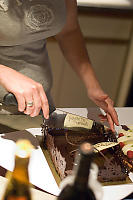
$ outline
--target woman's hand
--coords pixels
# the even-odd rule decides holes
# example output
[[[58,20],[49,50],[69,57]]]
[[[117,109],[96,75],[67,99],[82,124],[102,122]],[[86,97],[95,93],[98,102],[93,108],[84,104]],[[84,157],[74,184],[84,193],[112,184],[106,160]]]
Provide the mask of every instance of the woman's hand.
[[[104,110],[106,114],[106,116],[105,116],[101,114],[100,117],[102,121],[103,121],[107,120],[109,123],[110,127],[113,132],[115,132],[114,125],[114,124],[119,125],[118,117],[116,112],[113,106],[114,103],[113,102],[108,95],[103,92],[100,88],[94,90],[94,89],[89,91],[88,94],[89,98],[98,106]]]
[[[47,120],[49,117],[49,107],[47,98],[43,88],[41,84],[18,72],[8,67],[1,65],[0,66],[0,84],[9,92],[10,92],[14,94],[17,100],[18,104],[18,109],[20,112],[24,112],[24,113],[33,117],[38,115],[41,109],[42,109],[44,116]]]

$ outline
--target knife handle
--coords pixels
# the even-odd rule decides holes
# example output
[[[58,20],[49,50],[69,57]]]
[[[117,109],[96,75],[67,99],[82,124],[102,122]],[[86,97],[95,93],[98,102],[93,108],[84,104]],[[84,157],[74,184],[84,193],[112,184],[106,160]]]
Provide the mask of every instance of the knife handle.
[[[8,93],[4,96],[3,100],[3,104],[5,104],[7,106],[12,105],[17,106],[18,104],[17,100],[14,94],[10,93]],[[56,110],[55,106],[54,105],[50,96],[48,94],[47,97],[49,105],[49,114],[50,114]],[[42,115],[43,115],[43,111],[41,109],[39,114]]]
[[[3,104],[7,105],[5,106],[13,105],[17,106],[18,104],[18,103],[15,96],[13,96],[15,95],[11,93],[7,93],[4,97],[3,100]]]

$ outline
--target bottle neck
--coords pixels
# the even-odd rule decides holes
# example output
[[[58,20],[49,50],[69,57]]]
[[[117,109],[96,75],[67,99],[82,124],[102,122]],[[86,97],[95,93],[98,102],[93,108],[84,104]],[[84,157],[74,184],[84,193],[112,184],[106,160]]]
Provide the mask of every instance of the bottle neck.
[[[19,181],[25,184],[29,184],[29,180],[28,171],[29,158],[21,158],[16,156],[15,159],[15,165],[14,170],[12,174],[12,177],[18,181]]]
[[[82,154],[78,154],[77,157],[77,162],[75,164],[74,168],[75,172],[75,176],[74,185],[76,187],[78,187],[78,189],[85,190],[88,186],[88,182],[90,170],[91,165],[92,161],[93,155],[92,153],[88,155],[85,155],[81,153]]]

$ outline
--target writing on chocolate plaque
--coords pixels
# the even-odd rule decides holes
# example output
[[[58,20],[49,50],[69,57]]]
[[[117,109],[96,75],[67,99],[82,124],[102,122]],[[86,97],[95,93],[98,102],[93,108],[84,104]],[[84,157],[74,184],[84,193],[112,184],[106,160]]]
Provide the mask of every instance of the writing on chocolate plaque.
[[[70,113],[66,115],[64,123],[64,127],[78,127],[82,128],[91,129],[93,124],[93,121],[86,118],[82,117],[72,114],[70,114]]]
[[[116,142],[102,142],[98,143],[92,146],[94,146],[94,152],[102,151],[102,150],[113,147],[114,146],[118,145],[118,143]]]

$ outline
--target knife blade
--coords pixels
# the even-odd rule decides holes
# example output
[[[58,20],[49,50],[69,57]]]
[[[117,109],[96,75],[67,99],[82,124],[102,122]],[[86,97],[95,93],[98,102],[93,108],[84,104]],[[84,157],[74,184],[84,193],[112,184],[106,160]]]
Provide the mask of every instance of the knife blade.
[[[55,107],[52,100],[50,95],[47,94],[47,96],[49,104],[49,112],[51,117],[53,113],[65,115],[63,122],[63,127],[66,128],[71,129],[78,128],[91,129],[95,128],[95,132],[96,130],[103,133],[103,131],[108,129],[109,128],[103,125],[103,124],[99,122],[95,122],[95,121],[82,116],[77,115],[60,109],[55,108]],[[4,96],[3,100],[3,104],[7,105],[5,106],[13,105],[17,106],[18,104],[18,103],[14,94],[10,93],[8,93]],[[112,142],[105,142],[101,144],[101,143],[96,145],[95,148],[96,151],[100,151],[104,149],[106,149],[114,146],[118,144],[116,141]],[[45,124],[49,124],[49,120],[47,120],[44,118],[42,110],[41,110],[39,114],[43,116],[43,121]],[[96,125],[98,126],[95,126]]]
[[[78,115],[59,109],[55,107],[50,94],[49,93],[45,94],[47,95],[49,106],[49,114],[51,117],[51,114],[55,112],[55,111],[59,113],[65,114],[64,122],[63,126],[67,128],[79,128],[92,129],[93,125],[96,124],[97,124],[97,130],[98,128],[100,132],[100,129],[108,129],[108,127],[104,126],[102,123],[98,122],[95,121],[82,116]],[[2,103],[7,106],[12,105],[17,106],[18,104],[18,103],[14,94],[10,93],[7,93],[4,97]],[[41,110],[39,114],[42,115],[44,121],[48,122],[49,121],[44,118],[42,110]]]

